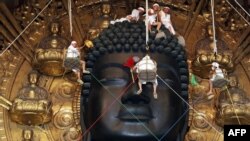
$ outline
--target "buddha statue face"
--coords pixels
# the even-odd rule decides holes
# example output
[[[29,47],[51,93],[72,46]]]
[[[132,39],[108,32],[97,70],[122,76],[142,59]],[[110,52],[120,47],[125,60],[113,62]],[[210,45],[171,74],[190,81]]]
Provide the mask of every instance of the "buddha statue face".
[[[157,100],[153,98],[153,87],[152,83],[148,83],[143,86],[142,94],[138,95],[135,93],[138,89],[137,80],[133,84],[129,68],[124,67],[123,65],[130,56],[137,56],[142,58],[146,55],[143,49],[137,50],[136,48],[145,48],[145,45],[141,46],[137,46],[139,41],[130,39],[130,44],[135,47],[134,50],[127,48],[129,45],[122,46],[120,51],[119,46],[112,48],[107,48],[105,55],[102,50],[94,49],[88,55],[89,60],[86,60],[87,68],[92,68],[91,72],[94,75],[85,75],[84,78],[86,78],[84,87],[90,89],[84,89],[82,94],[84,98],[82,100],[84,108],[83,119],[84,123],[81,123],[82,127],[90,128],[92,141],[142,141],[153,141],[161,139],[163,141],[176,141],[178,139],[182,140],[183,136],[182,132],[186,129],[186,116],[187,105],[178,97],[176,93],[180,94],[183,92],[182,87],[183,82],[180,77],[180,67],[174,56],[173,58],[170,54],[156,51],[149,54],[151,58],[157,62],[157,73],[161,79],[158,79],[158,85],[157,90],[158,96]],[[92,57],[98,54],[102,52],[98,59]],[[185,74],[186,81],[188,81],[188,71]],[[104,40],[100,40],[102,44],[106,42]],[[94,42],[97,48],[99,43]],[[185,70],[188,70],[187,65],[185,65]],[[139,33],[133,36],[141,36]],[[135,24],[130,26],[140,26]],[[88,77],[91,77],[91,81],[89,81]],[[117,42],[111,39],[111,42]],[[95,60],[95,63],[94,63],[90,60]],[[178,42],[176,38],[174,42]],[[135,78],[137,77],[135,73]],[[182,118],[178,120],[181,116]]]
[[[59,32],[59,23],[54,22],[54,23],[51,24],[51,29],[50,29],[53,34],[55,34]]]
[[[228,77],[229,81],[229,86],[232,87],[237,87],[238,85],[238,83],[237,76],[232,74]]]
[[[34,71],[32,71],[29,75],[29,82],[32,84],[36,84],[38,80],[38,73]]]
[[[111,5],[108,3],[103,3],[102,6],[102,12],[105,16],[106,15],[110,14]]]
[[[31,141],[33,136],[33,131],[31,130],[26,129],[22,131],[24,132],[22,133],[23,135],[23,140],[26,141]]]
[[[159,85],[158,86],[157,91],[159,99],[155,100],[152,96],[153,91],[152,84],[149,83],[143,86],[143,90],[141,95],[137,95],[136,92],[138,90],[137,83],[133,83],[131,77],[130,72],[122,66],[126,58],[130,57],[131,55],[135,55],[141,58],[143,57],[143,53],[128,54],[115,53],[107,55],[100,58],[101,61],[96,64],[94,74],[105,87],[101,86],[97,81],[93,81],[92,86],[93,84],[89,99],[89,103],[86,115],[87,117],[86,123],[88,127],[109,107],[108,111],[96,125],[92,128],[93,136],[97,141],[103,141],[107,140],[111,141],[120,139],[138,141],[136,140],[151,141],[156,139],[146,130],[150,130],[154,134],[156,134],[159,138],[162,137],[180,116],[184,112],[183,108],[182,101],[169,87],[165,85],[163,81],[158,80]],[[152,54],[151,58],[155,60],[158,64],[158,75],[179,94],[180,92],[180,82],[178,74],[176,70],[176,66],[173,59],[162,54]],[[171,141],[176,139],[183,125],[182,121],[163,139],[167,139]],[[114,103],[110,108],[109,105],[114,102]],[[146,126],[145,128],[142,124]]]

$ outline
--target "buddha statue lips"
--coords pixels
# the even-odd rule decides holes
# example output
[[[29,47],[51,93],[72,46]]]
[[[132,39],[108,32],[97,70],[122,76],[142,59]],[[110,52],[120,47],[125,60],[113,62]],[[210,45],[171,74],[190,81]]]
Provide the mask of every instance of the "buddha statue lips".
[[[132,80],[130,68],[123,65],[130,56],[137,56],[143,58],[146,52],[145,45],[144,36],[143,30],[146,26],[142,23],[133,23],[124,22],[110,25],[108,29],[103,31],[98,38],[94,40],[94,48],[86,57],[86,65],[93,75],[87,75],[83,76],[84,82],[82,93],[82,104],[81,108],[85,108],[81,118],[83,122],[81,124],[82,128],[90,128],[91,136],[91,141],[128,141],[151,141],[160,140],[176,141],[183,140],[184,133],[186,130],[186,125],[187,116],[185,112],[188,106],[164,83],[166,83],[187,101],[187,94],[188,72],[185,53],[181,45],[179,45],[177,39],[171,35],[163,27],[168,39],[159,39],[157,42],[153,41],[155,35],[151,35],[149,44],[150,48],[150,57],[157,62],[157,73],[164,81],[158,80],[158,85],[157,89],[158,99],[154,99],[153,94],[153,86],[151,82],[147,83],[142,86],[142,91],[140,95],[136,93],[138,89],[138,80],[136,76],[134,84]],[[109,36],[111,33],[120,37]],[[128,38],[135,38],[132,40],[126,40]],[[125,40],[118,40],[123,37]],[[125,33],[120,32],[125,30]],[[119,43],[124,41],[126,43]],[[174,124],[175,126],[171,128]]]

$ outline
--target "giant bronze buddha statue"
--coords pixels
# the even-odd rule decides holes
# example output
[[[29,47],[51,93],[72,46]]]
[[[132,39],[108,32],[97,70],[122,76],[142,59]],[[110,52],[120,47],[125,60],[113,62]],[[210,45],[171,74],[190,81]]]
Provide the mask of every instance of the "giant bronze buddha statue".
[[[29,75],[29,79],[30,85],[26,86],[21,89],[20,90],[17,97],[13,102],[10,112],[10,116],[13,121],[19,123],[19,124],[32,125],[39,125],[47,123],[51,121],[52,115],[52,105],[49,93],[47,90],[41,87],[37,86],[38,77],[38,73],[36,71],[32,71]]]
[[[169,33],[163,26],[162,29],[167,36],[164,38],[154,40],[156,35],[152,33],[148,42],[149,50],[146,50],[145,37],[145,26],[143,22],[133,23],[124,22],[111,25],[100,34],[94,41],[95,47],[90,51],[86,57],[86,65],[91,74],[83,76],[84,82],[81,101],[82,105],[81,123],[84,141],[89,136],[91,141],[153,141],[157,140],[168,141],[182,141],[187,128],[188,107],[183,100],[188,100],[188,69],[186,59],[186,53],[183,48],[178,42],[177,38]],[[123,65],[127,58],[133,56],[144,57],[147,53],[150,57],[157,62],[158,85],[157,89],[158,99],[154,99],[152,95],[153,87],[151,83],[144,84],[141,95],[136,94],[138,87],[137,83],[133,83],[131,77],[129,69],[125,68]]]

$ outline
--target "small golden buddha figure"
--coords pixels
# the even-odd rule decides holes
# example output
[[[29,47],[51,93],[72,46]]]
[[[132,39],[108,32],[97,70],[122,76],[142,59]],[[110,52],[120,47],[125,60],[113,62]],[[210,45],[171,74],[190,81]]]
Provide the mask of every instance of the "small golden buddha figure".
[[[89,31],[88,35],[89,33],[90,40],[92,40],[98,36],[101,31],[109,26],[111,18],[111,6],[109,1],[104,1],[101,6],[101,13],[99,17],[97,18],[99,19],[93,20],[95,21],[91,24],[92,26],[89,30]]]
[[[218,110],[217,111],[216,117],[216,121],[218,125],[222,126],[226,124],[250,124],[249,120],[250,116],[250,103],[249,96],[248,98],[246,92],[239,88],[237,82],[237,78],[235,77],[229,77],[230,82],[229,83],[229,88],[227,88],[220,93],[216,106]]]
[[[11,119],[15,122],[20,123],[18,124],[33,125],[38,125],[46,123],[50,121],[52,116],[52,108],[51,110],[52,105],[51,100],[49,96],[49,94],[47,90],[41,87],[37,86],[38,77],[38,73],[36,71],[32,71],[29,75],[29,81],[30,85],[23,87],[19,92],[17,97],[14,101],[11,108],[10,113]]]
[[[40,72],[47,75],[58,76],[62,75],[65,71],[65,69],[63,66],[64,54],[64,49],[68,47],[69,43],[70,42],[66,39],[60,36],[60,24],[57,22],[53,22],[50,26],[50,35],[42,39],[38,45],[38,46],[35,51],[35,59],[33,63],[34,63],[35,68],[39,70],[39,72]]]
[[[25,129],[22,131],[22,141],[33,141],[33,130]]]

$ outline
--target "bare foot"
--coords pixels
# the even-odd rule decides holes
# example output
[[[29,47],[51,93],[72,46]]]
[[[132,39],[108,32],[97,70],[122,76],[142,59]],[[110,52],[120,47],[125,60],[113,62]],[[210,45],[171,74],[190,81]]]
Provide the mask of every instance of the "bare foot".
[[[83,81],[81,79],[77,79],[77,82],[81,85],[83,85]]]
[[[89,74],[90,72],[87,70],[83,70],[84,75],[85,74]]]
[[[157,99],[158,97],[157,93],[153,93],[154,99]]]
[[[141,95],[142,89],[139,89],[137,92],[138,96],[140,93]]]

